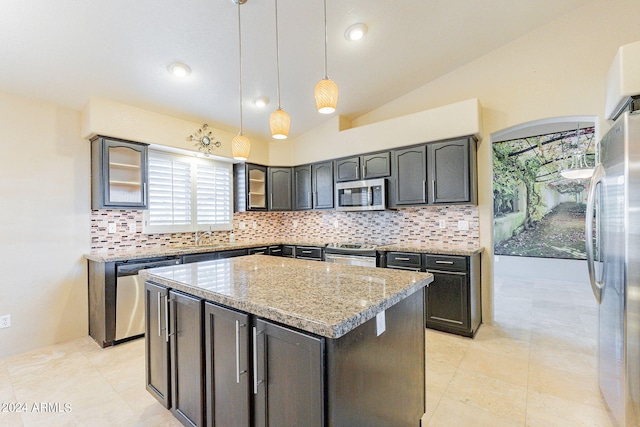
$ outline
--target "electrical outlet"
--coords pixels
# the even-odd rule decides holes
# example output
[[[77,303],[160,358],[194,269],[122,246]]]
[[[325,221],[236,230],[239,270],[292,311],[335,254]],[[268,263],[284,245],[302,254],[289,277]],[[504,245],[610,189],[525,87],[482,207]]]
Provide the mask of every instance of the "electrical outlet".
[[[446,228],[446,221],[444,220],[439,220],[439,228],[443,229]]]
[[[108,223],[108,233],[111,234],[115,234],[116,232],[116,224],[112,222]]]
[[[246,222],[240,221],[238,225],[238,227],[241,231],[242,230],[246,229],[246,224],[244,223]]]
[[[10,315],[2,315],[4,316],[0,316],[0,329],[5,328],[7,328],[11,326],[11,320]]]
[[[257,229],[257,221],[254,220],[252,224],[252,228],[255,229]]]
[[[128,231],[131,233],[136,233],[136,223],[134,222],[129,222],[128,225]]]
[[[298,222],[297,220],[293,220],[292,223],[293,228],[297,228],[298,226]]]
[[[469,222],[464,220],[460,220],[459,222],[458,220],[458,229],[461,230],[469,230]]]
[[[336,218],[336,220],[334,220],[333,225],[334,228],[339,228],[339,222]]]

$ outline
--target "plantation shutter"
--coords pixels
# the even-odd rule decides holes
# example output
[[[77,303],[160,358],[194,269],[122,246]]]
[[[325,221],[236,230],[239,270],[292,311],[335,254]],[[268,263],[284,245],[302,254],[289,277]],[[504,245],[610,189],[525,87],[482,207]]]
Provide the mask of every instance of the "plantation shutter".
[[[212,229],[225,228],[232,224],[231,187],[231,164],[216,162],[199,163],[196,166],[196,191],[197,213],[197,223],[200,225],[210,225]]]
[[[149,153],[149,214],[148,225],[152,227],[161,226],[170,226],[191,225],[191,206],[191,164],[184,159],[161,154]]]

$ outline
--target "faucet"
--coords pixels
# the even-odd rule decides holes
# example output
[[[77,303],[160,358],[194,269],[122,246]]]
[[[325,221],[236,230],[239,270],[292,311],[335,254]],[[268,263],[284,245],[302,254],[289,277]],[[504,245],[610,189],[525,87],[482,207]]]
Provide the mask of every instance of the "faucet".
[[[200,241],[205,237],[209,237],[210,238],[212,237],[212,233],[211,230],[205,231],[201,231],[197,230],[195,233],[195,244],[196,246],[200,245]]]

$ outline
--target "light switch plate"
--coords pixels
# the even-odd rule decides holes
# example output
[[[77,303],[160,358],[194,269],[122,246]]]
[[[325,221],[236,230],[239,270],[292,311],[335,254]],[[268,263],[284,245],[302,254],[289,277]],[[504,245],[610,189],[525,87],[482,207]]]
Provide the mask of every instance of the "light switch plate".
[[[298,226],[298,222],[297,220],[293,220],[292,223],[293,228],[297,228]]]
[[[252,227],[253,229],[257,229],[257,222],[255,219],[252,223]]]
[[[469,222],[464,220],[460,220],[459,222],[458,220],[458,229],[461,230],[469,230]]]
[[[116,232],[116,224],[112,222],[108,223],[108,233],[111,234],[115,234]]]
[[[443,229],[446,228],[446,221],[444,220],[439,220],[439,228]]]
[[[136,223],[134,222],[129,222],[128,225],[128,231],[131,233],[136,233]]]
[[[333,227],[335,228],[339,228],[339,222],[336,218],[333,223]]]
[[[246,224],[244,223],[246,222],[240,221],[238,225],[238,227],[241,231],[242,230],[246,229]]]

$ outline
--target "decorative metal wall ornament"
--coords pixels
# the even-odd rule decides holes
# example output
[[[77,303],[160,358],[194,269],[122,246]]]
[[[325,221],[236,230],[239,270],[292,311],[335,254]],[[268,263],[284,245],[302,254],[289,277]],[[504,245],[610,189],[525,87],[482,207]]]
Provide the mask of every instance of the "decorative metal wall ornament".
[[[221,146],[221,141],[214,141],[214,137],[212,131],[208,129],[208,124],[205,123],[193,134],[188,137],[187,140],[196,142],[195,147],[201,152],[205,154],[212,154],[214,150]]]

